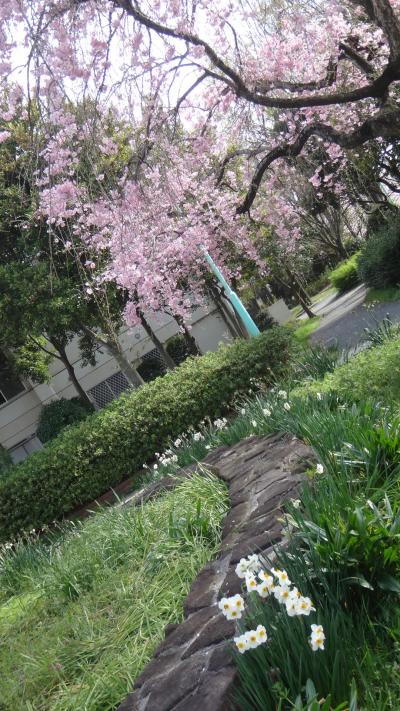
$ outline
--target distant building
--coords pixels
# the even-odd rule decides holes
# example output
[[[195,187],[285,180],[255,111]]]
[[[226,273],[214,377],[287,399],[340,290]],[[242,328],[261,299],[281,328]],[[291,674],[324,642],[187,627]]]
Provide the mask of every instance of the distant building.
[[[69,379],[67,371],[59,360],[54,359],[50,365],[51,379],[48,384],[35,384],[27,380],[5,377],[5,369],[0,358],[0,443],[9,453],[14,463],[21,461],[29,454],[43,446],[36,434],[42,405],[62,397],[68,399],[77,396],[77,392]],[[128,388],[128,383],[113,357],[104,349],[98,350],[95,366],[82,366],[77,340],[73,340],[67,348],[67,355],[75,370],[78,380],[96,408],[102,408]],[[210,309],[200,308],[195,311],[192,320],[192,332],[202,352],[217,350],[219,342],[228,342],[231,338],[226,324],[216,309],[210,305]],[[147,359],[158,356],[158,352],[142,327],[122,329],[120,340],[125,354],[134,367],[138,368]],[[166,315],[152,325],[160,341],[164,344],[179,331],[176,321]]]

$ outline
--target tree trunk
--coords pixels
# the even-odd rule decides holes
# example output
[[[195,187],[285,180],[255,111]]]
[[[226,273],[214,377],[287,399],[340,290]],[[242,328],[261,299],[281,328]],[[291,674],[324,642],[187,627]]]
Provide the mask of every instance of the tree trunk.
[[[238,328],[233,319],[232,314],[228,310],[224,302],[221,291],[213,284],[210,288],[211,295],[214,302],[221,317],[228,329],[230,335],[234,338],[242,337],[242,333],[238,329]]]
[[[57,351],[59,353],[60,359],[63,363],[68,373],[69,378],[74,386],[80,398],[85,402],[93,406],[93,404],[89,397],[81,385],[78,380],[73,366],[70,362],[66,354],[66,350],[64,346],[53,339],[49,339],[49,341]]]
[[[140,320],[142,326],[160,353],[168,369],[173,369],[176,367],[176,363],[170,355],[162,342],[158,338],[141,310],[137,308],[137,313]]]
[[[250,339],[250,335],[244,325],[241,319],[234,308],[231,304],[230,300],[225,296],[223,296],[222,301],[223,306],[226,310],[233,322],[238,333],[238,338]]]
[[[122,373],[124,374],[130,385],[137,387],[143,384],[144,382],[140,375],[128,361],[123,352],[117,336],[114,336],[114,333],[110,331],[104,334],[91,329],[84,324],[81,324],[81,329],[88,334],[109,351],[112,356],[117,362]]]
[[[292,285],[295,292],[303,309],[310,319],[316,315],[312,311],[309,305],[312,301],[301,285],[296,276],[289,268],[286,264],[285,269],[290,279],[292,279]]]
[[[180,327],[183,336],[186,342],[188,349],[190,355],[196,356],[201,355],[201,352],[194,337],[190,332],[185,323],[183,319],[180,315],[174,315],[174,318]]]
[[[103,344],[118,363],[120,369],[132,387],[138,387],[144,383],[144,381],[134,367],[129,362],[125,356],[120,345],[120,343],[113,340],[104,339]]]

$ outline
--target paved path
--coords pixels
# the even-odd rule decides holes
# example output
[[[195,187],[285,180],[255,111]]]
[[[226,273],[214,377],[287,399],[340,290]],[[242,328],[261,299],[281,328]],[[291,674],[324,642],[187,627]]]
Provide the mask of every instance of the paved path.
[[[356,347],[358,343],[364,339],[364,328],[369,327],[375,328],[388,313],[393,322],[400,322],[400,301],[377,304],[373,306],[364,305],[366,290],[364,285],[360,285],[343,296],[335,299],[330,297],[313,307],[314,312],[322,317],[320,326],[311,334],[310,339],[312,343],[328,344],[333,343],[342,348],[351,348]]]

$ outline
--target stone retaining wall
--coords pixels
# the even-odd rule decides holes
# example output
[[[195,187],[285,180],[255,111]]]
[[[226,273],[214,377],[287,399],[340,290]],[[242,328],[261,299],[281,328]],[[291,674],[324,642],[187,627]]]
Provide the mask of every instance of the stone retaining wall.
[[[230,448],[221,447],[211,453],[204,462],[205,467],[228,483],[231,509],[224,522],[219,557],[203,568],[193,583],[184,604],[184,621],[178,625],[169,625],[165,631],[165,639],[157,648],[151,660],[136,680],[133,691],[119,707],[117,711],[235,711],[231,697],[235,679],[235,669],[231,660],[229,645],[226,640],[231,639],[235,631],[234,623],[225,619],[218,609],[217,602],[224,595],[229,596],[241,592],[241,582],[235,574],[235,567],[239,559],[255,552],[271,558],[276,544],[282,539],[280,517],[282,500],[295,496],[298,484],[313,455],[309,447],[291,436],[274,435],[262,438],[251,437]],[[141,496],[141,501],[154,495],[161,489],[173,485],[171,478],[167,477]],[[183,470],[184,477],[190,473]]]

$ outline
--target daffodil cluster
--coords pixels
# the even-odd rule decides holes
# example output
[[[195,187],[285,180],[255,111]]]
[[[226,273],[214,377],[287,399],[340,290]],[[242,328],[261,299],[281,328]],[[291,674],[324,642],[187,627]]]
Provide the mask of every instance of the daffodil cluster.
[[[263,570],[259,558],[255,553],[246,558],[242,558],[237,565],[235,570],[238,577],[244,581],[248,593],[255,592],[262,598],[272,597],[285,608],[288,617],[307,616],[316,611],[310,598],[302,595],[297,588],[293,586],[286,571],[274,568],[269,571]],[[267,635],[264,627],[260,624],[257,629],[248,631],[234,639],[238,651],[242,653],[267,641]],[[219,607],[227,619],[231,620],[240,619],[244,610],[244,598],[238,594],[234,596],[222,598],[219,603]],[[311,625],[311,635],[309,641],[313,651],[324,650],[325,636],[321,625]]]
[[[240,619],[244,610],[244,601],[242,596],[238,594],[231,597],[225,597],[220,600],[218,604],[219,608],[227,619],[230,620]]]
[[[255,630],[250,630],[241,635],[234,638],[235,643],[238,651],[243,654],[247,650],[256,648],[267,641],[267,633],[265,627],[259,624]]]

